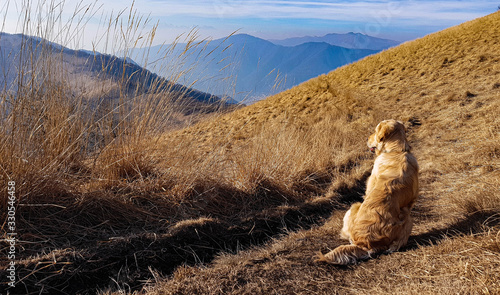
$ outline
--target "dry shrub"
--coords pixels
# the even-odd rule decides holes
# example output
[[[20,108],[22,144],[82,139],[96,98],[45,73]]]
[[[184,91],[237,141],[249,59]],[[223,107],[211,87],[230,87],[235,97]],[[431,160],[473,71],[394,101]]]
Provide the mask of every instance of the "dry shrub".
[[[474,177],[475,184],[461,191],[455,196],[453,198],[453,202],[458,208],[460,210],[467,214],[473,214],[479,212],[499,214],[500,202],[497,191],[500,184],[500,176],[497,171],[497,176],[492,178],[488,177]]]
[[[95,160],[95,165],[94,170],[99,179],[106,179],[111,183],[122,180],[129,182],[139,180],[143,180],[155,174],[155,166],[156,162],[151,155],[154,151],[151,147],[143,144],[136,144],[124,143],[120,144],[116,143],[108,146],[101,152]]]

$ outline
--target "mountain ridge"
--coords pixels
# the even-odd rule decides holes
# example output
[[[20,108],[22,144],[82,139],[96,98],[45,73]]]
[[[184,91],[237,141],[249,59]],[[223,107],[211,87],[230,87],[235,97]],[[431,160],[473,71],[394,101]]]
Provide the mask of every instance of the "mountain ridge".
[[[321,74],[325,74],[336,68],[377,52],[377,50],[361,49],[351,49],[320,42],[311,42],[291,47],[281,46],[260,38],[246,34],[236,34],[228,37],[200,43],[198,48],[191,48],[187,54],[182,50],[187,45],[182,43],[176,45],[175,53],[171,54],[172,59],[180,55],[185,65],[179,71],[189,71],[193,77],[184,83],[189,84],[193,83],[194,88],[215,93],[229,93],[228,95],[239,101],[254,101],[292,87]],[[160,59],[165,58],[161,50],[162,46],[152,46],[149,52],[154,54],[147,59]],[[154,69],[155,65],[148,65],[149,69],[164,76],[173,76],[176,74],[168,68]],[[141,59],[146,49],[133,49],[132,58],[140,64],[145,64]],[[156,57],[154,52],[159,52]]]
[[[23,54],[27,56],[33,55],[35,62],[42,57],[63,54],[64,69],[71,75],[79,75],[94,79],[110,79],[116,82],[123,79],[125,80],[125,87],[131,91],[147,92],[152,90],[157,91],[161,91],[166,87],[177,93],[185,93],[190,98],[203,103],[212,103],[221,100],[217,96],[186,87],[177,83],[172,83],[165,79],[143,68],[129,58],[124,59],[111,55],[92,51],[71,49],[56,43],[48,41],[42,38],[20,34],[11,34],[0,31],[0,40],[2,40],[2,46],[0,46],[0,70],[3,75],[0,75],[0,84],[4,85],[5,91],[14,85],[14,81],[20,77],[17,72],[13,72],[12,69],[22,69],[24,65],[20,65],[19,62],[28,63],[32,61],[20,61],[19,54]],[[234,103],[232,100],[228,103]],[[153,84],[158,86],[153,87]]]
[[[285,46],[294,46],[310,42],[324,42],[333,45],[347,48],[358,49],[383,50],[400,44],[400,42],[388,39],[379,38],[359,33],[350,32],[345,34],[331,33],[321,36],[311,36],[295,37],[283,39],[273,39],[269,41],[275,44]]]

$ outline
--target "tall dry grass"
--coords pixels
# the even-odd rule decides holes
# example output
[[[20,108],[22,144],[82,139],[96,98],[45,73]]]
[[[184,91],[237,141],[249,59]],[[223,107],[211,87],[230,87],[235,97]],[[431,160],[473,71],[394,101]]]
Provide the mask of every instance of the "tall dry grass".
[[[178,118],[184,109],[197,107],[182,99],[189,96],[189,89],[175,86],[182,72],[167,80],[153,77],[144,90],[130,81],[142,73],[127,74],[127,61],[113,58],[101,62],[102,55],[96,53],[85,61],[75,52],[67,53],[65,49],[55,44],[79,46],[82,31],[90,18],[95,17],[99,10],[95,3],[88,6],[77,4],[74,15],[67,19],[63,18],[66,3],[25,1],[20,4],[22,18],[19,22],[23,36],[20,52],[4,52],[11,64],[2,65],[4,75],[16,75],[14,84],[5,83],[1,93],[1,152],[2,181],[13,180],[17,182],[21,200],[25,197],[51,194],[53,190],[65,189],[78,190],[82,179],[89,181],[105,179],[112,181],[132,173],[142,177],[145,172],[139,168],[137,159],[144,159],[149,152],[156,149],[154,138],[184,118]],[[132,6],[129,12],[123,11],[103,19],[105,28],[103,34],[96,37],[95,46],[113,52],[123,51],[126,58],[133,46],[151,46],[158,26],[153,25],[149,32],[151,20],[143,18],[134,11]],[[102,73],[78,72],[78,65],[85,70],[85,64],[102,65]],[[129,158],[135,158],[136,168],[118,168]],[[196,35],[190,33],[185,37],[192,48],[202,43],[194,39]],[[172,62],[182,60],[182,56],[165,56]],[[117,72],[122,76],[110,77],[110,73]],[[132,169],[133,173],[120,170]],[[144,165],[150,165],[141,160]]]

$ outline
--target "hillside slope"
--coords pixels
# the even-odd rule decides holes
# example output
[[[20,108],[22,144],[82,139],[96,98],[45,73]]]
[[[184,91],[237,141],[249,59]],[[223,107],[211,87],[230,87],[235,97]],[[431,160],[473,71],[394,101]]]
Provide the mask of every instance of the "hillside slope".
[[[500,193],[500,63],[500,12],[492,14],[393,48],[309,81],[289,90],[215,120],[183,131],[178,136],[200,138],[200,147],[206,148],[229,139],[232,148],[253,142],[269,129],[284,131],[291,126],[306,129],[327,120],[329,126],[336,126],[360,139],[351,143],[363,145],[367,136],[381,119],[394,118],[406,122],[414,152],[420,164],[420,197],[413,212],[415,226],[408,245],[401,252],[381,256],[361,264],[344,268],[312,263],[311,258],[316,251],[332,249],[344,242],[337,239],[343,215],[349,204],[357,200],[373,160],[356,152],[358,146],[343,147],[341,152],[352,161],[348,169],[335,170],[329,190],[307,201],[313,203],[328,202],[341,205],[324,224],[276,238],[264,246],[233,254],[223,254],[208,266],[179,268],[172,276],[147,289],[147,294],[377,294],[397,293],[412,294],[495,294],[500,292],[500,277],[497,270],[500,266]],[[318,139],[328,146],[332,139],[320,134]],[[320,157],[315,146],[308,146],[311,156]],[[285,165],[293,166],[299,163],[293,156]],[[348,188],[336,185],[340,182],[350,184]],[[294,138],[290,137],[290,144],[295,144]]]

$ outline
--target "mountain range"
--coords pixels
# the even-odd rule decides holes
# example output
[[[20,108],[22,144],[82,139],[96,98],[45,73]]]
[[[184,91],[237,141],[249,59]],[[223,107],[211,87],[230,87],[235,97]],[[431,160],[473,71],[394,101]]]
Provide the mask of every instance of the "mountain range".
[[[309,36],[290,38],[279,40],[268,40],[277,45],[288,46],[296,46],[304,43],[315,42],[323,42],[331,45],[354,49],[359,49],[382,50],[398,45],[399,42],[392,40],[374,37],[364,34],[350,32],[346,34],[339,34],[333,33],[322,36]]]
[[[111,55],[82,50],[74,50],[38,37],[28,36],[21,34],[11,34],[0,32],[0,89],[14,94],[19,86],[33,78],[40,84],[48,81],[69,84],[74,92],[87,97],[90,101],[102,99],[106,99],[110,101],[117,100],[123,91],[132,96],[139,96],[151,92],[159,93],[167,89],[178,103],[195,109],[204,106],[208,107],[213,104],[220,105],[226,105],[220,98],[204,92],[195,90],[166,79],[143,68],[129,59],[124,59]],[[185,112],[193,112],[186,109]]]
[[[144,67],[162,76],[177,76],[179,71],[183,73],[183,84],[192,86],[197,89],[219,95],[229,96],[238,101],[251,102],[290,88],[319,75],[328,73],[336,68],[353,62],[384,49],[396,45],[396,41],[380,39],[360,34],[348,33],[350,34],[332,34],[321,37],[308,37],[288,39],[272,42],[245,34],[236,34],[226,38],[209,41],[203,41],[196,44],[190,43],[182,43],[165,46],[155,46],[148,48],[135,48],[130,50],[130,57]],[[164,62],[170,62],[176,59],[183,61],[177,63],[177,67],[165,66]]]
[[[63,58],[58,60],[64,64],[64,72],[71,78],[64,81],[72,83],[80,82],[79,88],[95,96],[96,83],[106,81],[114,84],[120,80],[127,81],[127,89],[145,92],[153,85],[167,85],[179,93],[185,93],[184,100],[192,100],[197,103],[212,103],[224,97],[226,102],[233,104],[242,101],[246,103],[255,101],[290,88],[312,78],[397,44],[398,42],[355,33],[341,34],[329,34],[322,37],[304,37],[269,41],[245,34],[237,34],[224,38],[215,40],[131,49],[129,54],[119,53],[123,58],[87,50],[73,50],[40,38],[16,34],[0,33],[0,82],[4,89],[12,89],[19,81],[20,55],[27,56],[31,54],[38,60],[40,56],[62,54]],[[116,90],[113,94],[107,96],[117,96]]]

